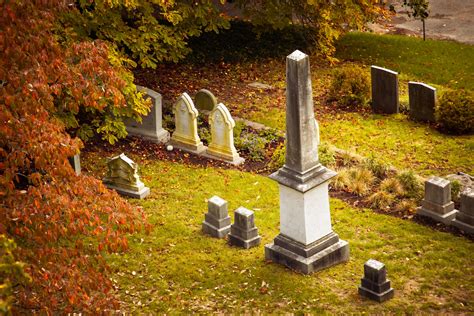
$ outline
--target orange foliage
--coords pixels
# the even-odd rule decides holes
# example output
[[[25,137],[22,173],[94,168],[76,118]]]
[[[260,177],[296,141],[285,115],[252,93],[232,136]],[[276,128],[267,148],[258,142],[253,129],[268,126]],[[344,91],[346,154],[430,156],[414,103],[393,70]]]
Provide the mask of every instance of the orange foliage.
[[[76,176],[66,158],[75,154],[83,144],[79,140],[70,138],[61,122],[52,115],[58,108],[75,110],[78,106],[98,108],[105,108],[104,99],[114,97],[117,106],[124,106],[124,97],[120,91],[124,84],[116,69],[108,62],[108,46],[100,41],[76,43],[69,47],[62,47],[51,32],[52,22],[59,11],[67,9],[61,0],[53,1],[0,1],[0,110],[0,233],[14,239],[18,245],[17,259],[27,263],[27,271],[33,278],[32,284],[19,286],[15,308],[49,312],[68,312],[77,311],[93,313],[116,307],[117,302],[110,293],[112,287],[106,272],[107,266],[101,255],[102,249],[114,252],[126,249],[127,241],[123,235],[143,228],[146,220],[143,215],[115,193],[106,189],[100,181],[89,176]]]

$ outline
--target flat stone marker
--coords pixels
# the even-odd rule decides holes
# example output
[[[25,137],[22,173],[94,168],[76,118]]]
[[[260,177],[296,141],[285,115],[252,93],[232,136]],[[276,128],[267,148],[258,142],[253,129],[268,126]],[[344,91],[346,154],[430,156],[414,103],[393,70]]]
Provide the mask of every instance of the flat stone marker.
[[[456,214],[455,218],[452,222],[452,224],[468,234],[474,235],[474,191],[467,191],[462,193],[461,192],[460,206],[460,210]]]
[[[200,111],[212,111],[217,105],[217,100],[215,96],[208,90],[204,89],[200,89],[195,96],[195,104],[196,108]]]
[[[261,238],[258,234],[258,230],[255,226],[254,219],[254,213],[251,211],[243,207],[239,207],[235,212],[234,217],[234,224],[231,225],[231,230],[229,236],[229,244],[247,249],[254,247],[260,244]]]
[[[424,198],[422,201],[422,206],[417,209],[417,214],[429,217],[448,226],[458,211],[454,209],[454,202],[451,201],[451,182],[445,179],[437,177],[433,177],[425,182],[425,193]]]
[[[409,112],[412,119],[418,121],[434,122],[435,120],[436,93],[436,89],[428,85],[423,83],[409,81],[408,85],[409,91],[409,104],[410,108]]]
[[[399,96],[398,73],[387,69],[375,66],[371,66],[371,74],[372,96],[372,109],[374,113],[393,114],[399,112]]]
[[[148,88],[137,85],[137,90],[141,92],[145,93],[145,98],[149,98],[152,102],[152,106],[149,113],[146,116],[142,117],[142,122],[140,123],[132,119],[126,119],[125,121],[127,132],[131,135],[138,136],[156,143],[166,143],[170,137],[169,132],[162,127],[162,95]]]
[[[207,149],[206,154],[210,157],[228,162],[234,165],[242,164],[244,160],[238,153],[234,145],[233,130],[235,126],[235,122],[230,113],[224,104],[220,103],[209,115],[209,121],[211,132],[211,141]]]
[[[383,302],[394,297],[394,290],[391,286],[390,281],[386,277],[386,269],[384,264],[376,260],[370,259],[364,265],[364,276],[361,280],[361,284],[358,289],[360,295],[362,296],[378,302]]]
[[[81,154],[77,154],[73,156],[68,158],[68,160],[74,170],[77,176],[81,174],[81,172],[80,155]]]
[[[308,274],[348,260],[349,256],[349,247],[347,242],[339,239],[338,235],[332,231],[328,189],[328,181],[337,174],[321,165],[318,156],[318,144],[319,140],[317,123],[314,116],[309,59],[307,55],[299,51],[295,51],[286,58],[287,89],[286,94],[287,103],[286,110],[286,126],[287,146],[284,166],[269,177],[279,183],[280,199],[280,233],[273,242],[265,246],[265,255],[266,259],[286,266],[296,271]]]
[[[202,228],[203,232],[217,238],[224,238],[229,232],[231,228],[231,219],[228,215],[228,203],[224,200],[218,196],[214,196],[208,200],[208,211],[205,215],[205,219],[202,224]]]
[[[150,189],[141,182],[138,175],[138,165],[129,158],[123,153],[108,160],[108,171],[106,176],[103,180],[103,183],[110,189],[115,189],[119,194],[135,198],[142,199],[150,194]]]
[[[175,117],[175,130],[172,135],[171,139],[171,143],[174,147],[197,154],[204,152],[206,148],[201,141],[198,135],[197,128],[197,121],[198,111],[195,107],[192,100],[187,93],[183,93],[174,105],[173,110]]]

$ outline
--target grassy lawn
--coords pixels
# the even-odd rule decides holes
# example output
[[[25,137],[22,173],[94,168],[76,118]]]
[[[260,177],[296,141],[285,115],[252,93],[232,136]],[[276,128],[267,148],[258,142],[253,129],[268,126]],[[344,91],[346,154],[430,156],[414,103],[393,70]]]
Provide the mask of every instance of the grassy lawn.
[[[411,222],[350,207],[340,200],[331,199],[332,219],[334,229],[342,238],[350,242],[351,261],[306,277],[264,260],[264,244],[270,242],[278,233],[279,213],[277,184],[265,177],[233,170],[193,167],[170,162],[145,160],[137,156],[131,156],[139,163],[143,181],[151,188],[151,195],[145,200],[131,202],[143,207],[155,227],[149,235],[133,235],[130,239],[130,250],[124,254],[109,256],[113,279],[124,311],[139,313],[221,312],[225,313],[266,312],[358,313],[445,312],[472,312],[474,292],[474,267],[472,263],[473,243],[464,238],[438,232]],[[201,233],[201,223],[207,210],[207,199],[216,194],[229,201],[230,214],[240,205],[255,211],[256,223],[263,243],[256,248],[245,250],[228,246],[225,240],[213,239]],[[360,298],[356,291],[363,273],[363,263],[370,258],[376,259],[385,263],[396,294],[393,300],[380,304]],[[104,171],[103,153],[92,152],[83,156],[84,166],[97,175]]]
[[[454,88],[474,89],[474,46],[450,41],[429,40],[425,41],[419,38],[395,35],[379,35],[368,33],[353,32],[346,35],[338,42],[337,57],[343,60],[355,61],[368,65],[376,65],[397,71],[403,79],[414,81],[419,80],[428,83],[441,85]]]

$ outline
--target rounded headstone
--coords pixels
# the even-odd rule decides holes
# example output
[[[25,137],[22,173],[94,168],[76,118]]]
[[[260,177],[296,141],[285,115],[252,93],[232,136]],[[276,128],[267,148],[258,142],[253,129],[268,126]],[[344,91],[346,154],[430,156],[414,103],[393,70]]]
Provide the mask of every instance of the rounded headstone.
[[[205,89],[200,89],[202,90],[199,90],[195,97],[195,106],[199,111],[203,110],[212,111],[217,105],[217,100],[215,96],[209,91]]]

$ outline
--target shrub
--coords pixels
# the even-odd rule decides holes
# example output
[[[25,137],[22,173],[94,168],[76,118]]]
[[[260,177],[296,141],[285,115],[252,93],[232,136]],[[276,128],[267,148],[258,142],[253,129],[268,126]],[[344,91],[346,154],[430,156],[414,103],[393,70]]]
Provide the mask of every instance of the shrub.
[[[384,210],[394,203],[395,199],[394,195],[388,192],[384,191],[379,191],[375,193],[374,193],[367,198],[367,201],[371,207],[371,208]]]
[[[416,199],[417,200],[421,200],[423,193],[423,183],[422,179],[417,176],[414,172],[410,170],[411,171],[404,171],[397,175],[397,178],[402,186],[405,192],[405,196]]]
[[[348,65],[336,70],[329,92],[329,97],[338,101],[339,105],[355,109],[357,108],[364,107],[367,103],[370,97],[370,78],[367,70],[357,65]]]
[[[284,143],[282,143],[275,149],[272,155],[271,159],[269,163],[269,167],[274,170],[283,167],[285,160],[286,152],[286,148]]]
[[[404,196],[405,192],[402,185],[398,179],[396,178],[387,178],[382,181],[380,185],[380,190],[383,191],[393,194],[396,196]]]
[[[93,110],[108,109],[110,117],[127,108],[122,90],[132,88],[121,76],[123,69],[109,60],[109,49],[105,43],[88,41],[62,45],[52,31],[58,12],[69,10],[63,1],[53,4],[49,1],[5,1],[0,3],[0,50],[2,54],[0,61],[0,186],[0,231],[16,242],[15,256],[25,263],[25,272],[32,277],[31,283],[16,285],[14,306],[28,308],[30,313],[47,314],[65,314],[79,312],[86,314],[96,314],[117,306],[118,300],[110,293],[112,286],[103,255],[105,251],[116,252],[127,248],[127,234],[141,229],[147,223],[144,214],[113,192],[105,188],[102,182],[85,174],[76,176],[66,159],[78,152],[82,145],[80,139],[73,139],[65,131],[65,123],[54,115],[58,110],[74,112],[79,108]],[[114,135],[113,129],[107,127],[103,135]],[[17,178],[21,172],[25,181],[20,183]]]
[[[436,111],[437,122],[441,125],[442,129],[449,133],[458,134],[468,134],[474,132],[474,92],[465,90],[449,90],[442,95],[439,101]]]
[[[363,167],[354,167],[349,169],[349,181],[346,186],[346,190],[350,193],[356,194],[360,196],[363,196],[369,193],[374,182],[375,178],[371,171]]]
[[[250,132],[242,132],[241,136],[235,140],[235,147],[248,153],[250,160],[255,161],[262,161],[265,157],[266,149],[265,151],[266,144],[266,140],[258,135]]]
[[[340,151],[337,156],[337,160],[340,166],[348,167],[358,165],[362,162],[362,157],[350,151]]]
[[[337,190],[345,190],[347,186],[350,182],[351,180],[350,176],[349,169],[345,168],[341,169],[340,169],[336,172],[338,172],[337,176],[332,180],[332,186]]]
[[[414,200],[410,199],[406,199],[399,201],[395,207],[396,211],[406,214],[411,214],[415,213],[417,205]]]
[[[451,196],[453,201],[455,202],[459,202],[460,200],[460,195],[462,186],[461,182],[457,180],[453,180],[452,182],[451,180]]]
[[[390,170],[389,166],[378,161],[372,157],[368,158],[365,158],[363,162],[364,166],[371,170],[373,174],[377,177],[381,179],[387,176]]]
[[[330,166],[334,166],[336,162],[335,156],[335,152],[329,145],[325,143],[321,143],[318,149],[319,153],[319,160],[321,164],[328,167]]]

